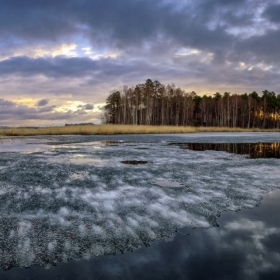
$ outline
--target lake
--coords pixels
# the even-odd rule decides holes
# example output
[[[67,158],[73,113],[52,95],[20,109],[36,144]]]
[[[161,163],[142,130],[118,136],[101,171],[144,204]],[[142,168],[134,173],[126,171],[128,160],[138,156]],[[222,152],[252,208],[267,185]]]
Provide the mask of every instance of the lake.
[[[278,190],[280,175],[279,149],[280,133],[204,133],[202,134],[158,135],[76,136],[59,136],[23,138],[18,137],[2,138],[0,142],[0,195],[1,229],[0,244],[1,252],[0,263],[3,269],[0,275],[1,279],[154,279],[262,279],[279,277],[278,263],[280,247],[278,243],[280,229],[278,215],[280,194]]]

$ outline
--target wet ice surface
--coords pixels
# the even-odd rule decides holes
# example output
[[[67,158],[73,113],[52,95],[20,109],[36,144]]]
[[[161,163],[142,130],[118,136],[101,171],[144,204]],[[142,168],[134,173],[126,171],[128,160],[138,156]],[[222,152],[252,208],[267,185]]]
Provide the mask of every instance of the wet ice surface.
[[[174,182],[166,180],[157,180],[159,181],[154,181],[153,184],[163,187],[171,187],[175,188],[184,187],[184,185],[177,182]]]
[[[228,134],[215,134],[108,136],[60,136],[47,138],[39,137],[22,139],[12,138],[20,148],[16,152],[13,146],[5,145],[5,139],[1,139],[0,150],[0,264],[4,269],[16,266],[29,267],[37,264],[41,265],[54,264],[74,258],[81,257],[87,258],[127,251],[132,251],[142,245],[148,245],[155,241],[163,240],[174,235],[176,230],[186,226],[194,228],[199,227],[212,227],[217,225],[216,218],[222,211],[253,207],[260,203],[261,195],[279,187],[280,171],[280,159],[248,159],[244,156],[218,151],[199,151],[183,150],[169,143],[186,142],[203,143],[280,142],[280,135],[276,133]],[[182,187],[168,187],[153,183],[156,182],[175,182]],[[132,165],[120,163],[124,161],[147,161],[147,164]],[[40,148],[33,149],[32,145]]]

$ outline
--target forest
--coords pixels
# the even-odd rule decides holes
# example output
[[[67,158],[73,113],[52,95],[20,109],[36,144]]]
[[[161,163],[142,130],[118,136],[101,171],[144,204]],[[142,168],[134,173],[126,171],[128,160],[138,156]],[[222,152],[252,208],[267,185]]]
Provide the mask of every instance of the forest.
[[[104,123],[112,124],[151,125],[194,126],[229,127],[254,128],[280,128],[280,95],[272,91],[264,90],[261,95],[254,91],[250,93],[238,94],[233,94],[226,92],[222,94],[217,92],[213,95],[198,96],[194,91],[188,92],[173,84],[165,86],[159,82],[148,79],[145,83],[136,85],[132,87],[124,86],[121,91],[115,91],[110,94],[106,100],[104,119]]]

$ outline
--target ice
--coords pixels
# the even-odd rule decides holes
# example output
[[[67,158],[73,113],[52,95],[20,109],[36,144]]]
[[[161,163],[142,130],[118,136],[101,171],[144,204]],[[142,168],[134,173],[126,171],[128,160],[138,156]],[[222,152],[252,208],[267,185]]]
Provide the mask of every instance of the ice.
[[[267,134],[245,134],[232,134],[145,135],[114,136],[63,136],[47,138],[39,137],[12,140],[2,138],[2,142],[25,143],[31,149],[15,149],[11,146],[0,154],[0,227],[0,263],[2,267],[45,265],[80,257],[87,258],[104,254],[114,254],[119,252],[132,251],[137,247],[174,236],[176,230],[185,226],[194,227],[211,227],[217,225],[216,217],[226,210],[236,210],[254,207],[260,203],[261,195],[280,187],[280,159],[248,159],[244,156],[215,151],[192,151],[168,144],[180,142],[258,142],[263,141],[280,142],[280,135],[275,133]],[[120,163],[128,160],[149,162],[147,164],[129,165]],[[36,146],[36,152],[31,148]],[[145,147],[149,149],[136,149]]]
[[[173,182],[166,180],[157,180],[159,181],[154,181],[153,184],[163,187],[168,187],[175,188],[184,187],[184,185],[183,185],[178,182]]]

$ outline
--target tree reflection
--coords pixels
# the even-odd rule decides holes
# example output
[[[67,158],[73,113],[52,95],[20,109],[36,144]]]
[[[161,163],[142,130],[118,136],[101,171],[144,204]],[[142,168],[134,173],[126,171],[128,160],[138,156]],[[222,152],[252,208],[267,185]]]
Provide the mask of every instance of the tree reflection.
[[[244,155],[248,155],[248,157],[253,159],[260,158],[280,158],[280,145],[279,141],[274,143],[179,143],[178,145],[183,149],[188,149],[196,151],[214,150],[217,151],[225,151],[229,153],[232,153]]]

